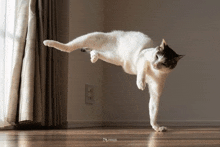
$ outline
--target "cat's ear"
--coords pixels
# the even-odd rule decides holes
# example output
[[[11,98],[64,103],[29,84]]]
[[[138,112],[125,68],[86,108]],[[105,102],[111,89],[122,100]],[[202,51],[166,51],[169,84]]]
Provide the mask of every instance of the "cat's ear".
[[[162,41],[160,45],[160,48],[163,50],[167,44],[165,40],[163,38]]]
[[[177,55],[179,56],[175,57],[175,60],[178,61],[186,55]]]

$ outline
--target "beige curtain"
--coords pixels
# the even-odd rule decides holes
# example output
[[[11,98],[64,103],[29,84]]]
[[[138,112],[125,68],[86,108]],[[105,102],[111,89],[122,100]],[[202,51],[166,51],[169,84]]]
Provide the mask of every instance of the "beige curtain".
[[[9,106],[7,120],[10,124],[39,124],[42,126],[63,126],[66,122],[66,113],[64,107],[66,106],[67,80],[67,73],[61,71],[67,69],[67,60],[61,60],[68,56],[67,54],[56,51],[54,49],[45,47],[42,43],[44,39],[52,39],[57,40],[56,0],[19,0],[17,6],[17,12],[16,33],[17,39],[14,46],[14,51],[11,88],[10,87]]]

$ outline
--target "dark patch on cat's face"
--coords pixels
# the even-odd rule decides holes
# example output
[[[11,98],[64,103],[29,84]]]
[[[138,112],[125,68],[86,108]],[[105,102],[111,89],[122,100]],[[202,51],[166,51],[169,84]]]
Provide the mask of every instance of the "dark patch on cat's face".
[[[177,63],[179,60],[179,59],[183,57],[184,56],[179,55],[174,51],[166,44],[165,40],[164,39],[159,47],[157,47],[157,49],[158,51],[156,55],[156,59],[158,60],[160,59],[157,66],[159,70],[160,69],[163,67],[167,68],[172,70],[173,69],[176,67]]]
[[[164,60],[165,61],[161,62],[162,65],[166,67],[171,69],[175,68],[175,67],[177,63],[177,62],[176,58],[178,58],[178,55],[167,45],[165,45],[163,50],[158,52],[157,55],[162,56],[163,56]]]

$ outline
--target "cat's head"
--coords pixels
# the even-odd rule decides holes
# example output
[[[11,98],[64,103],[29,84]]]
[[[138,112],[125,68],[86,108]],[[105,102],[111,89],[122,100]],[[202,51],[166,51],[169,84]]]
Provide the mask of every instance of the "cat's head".
[[[179,55],[168,46],[164,39],[163,39],[161,44],[159,45],[161,46],[156,47],[156,51],[154,59],[153,66],[154,68],[160,70],[164,72],[169,72],[176,67],[177,63],[183,56],[184,55]]]

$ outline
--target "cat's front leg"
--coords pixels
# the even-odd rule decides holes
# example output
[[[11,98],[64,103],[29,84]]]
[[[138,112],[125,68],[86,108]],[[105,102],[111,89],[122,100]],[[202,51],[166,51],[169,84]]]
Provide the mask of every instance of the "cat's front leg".
[[[150,119],[150,123],[153,129],[158,132],[164,132],[168,129],[167,128],[163,126],[159,126],[157,123],[157,118],[158,114],[159,106],[160,97],[162,93],[164,82],[156,81],[158,82],[154,81],[151,81],[149,84],[149,91],[150,95],[149,108]]]
[[[137,86],[140,90],[144,90],[146,86],[145,77],[145,72],[143,71],[138,71],[137,76],[137,78],[136,82]]]

